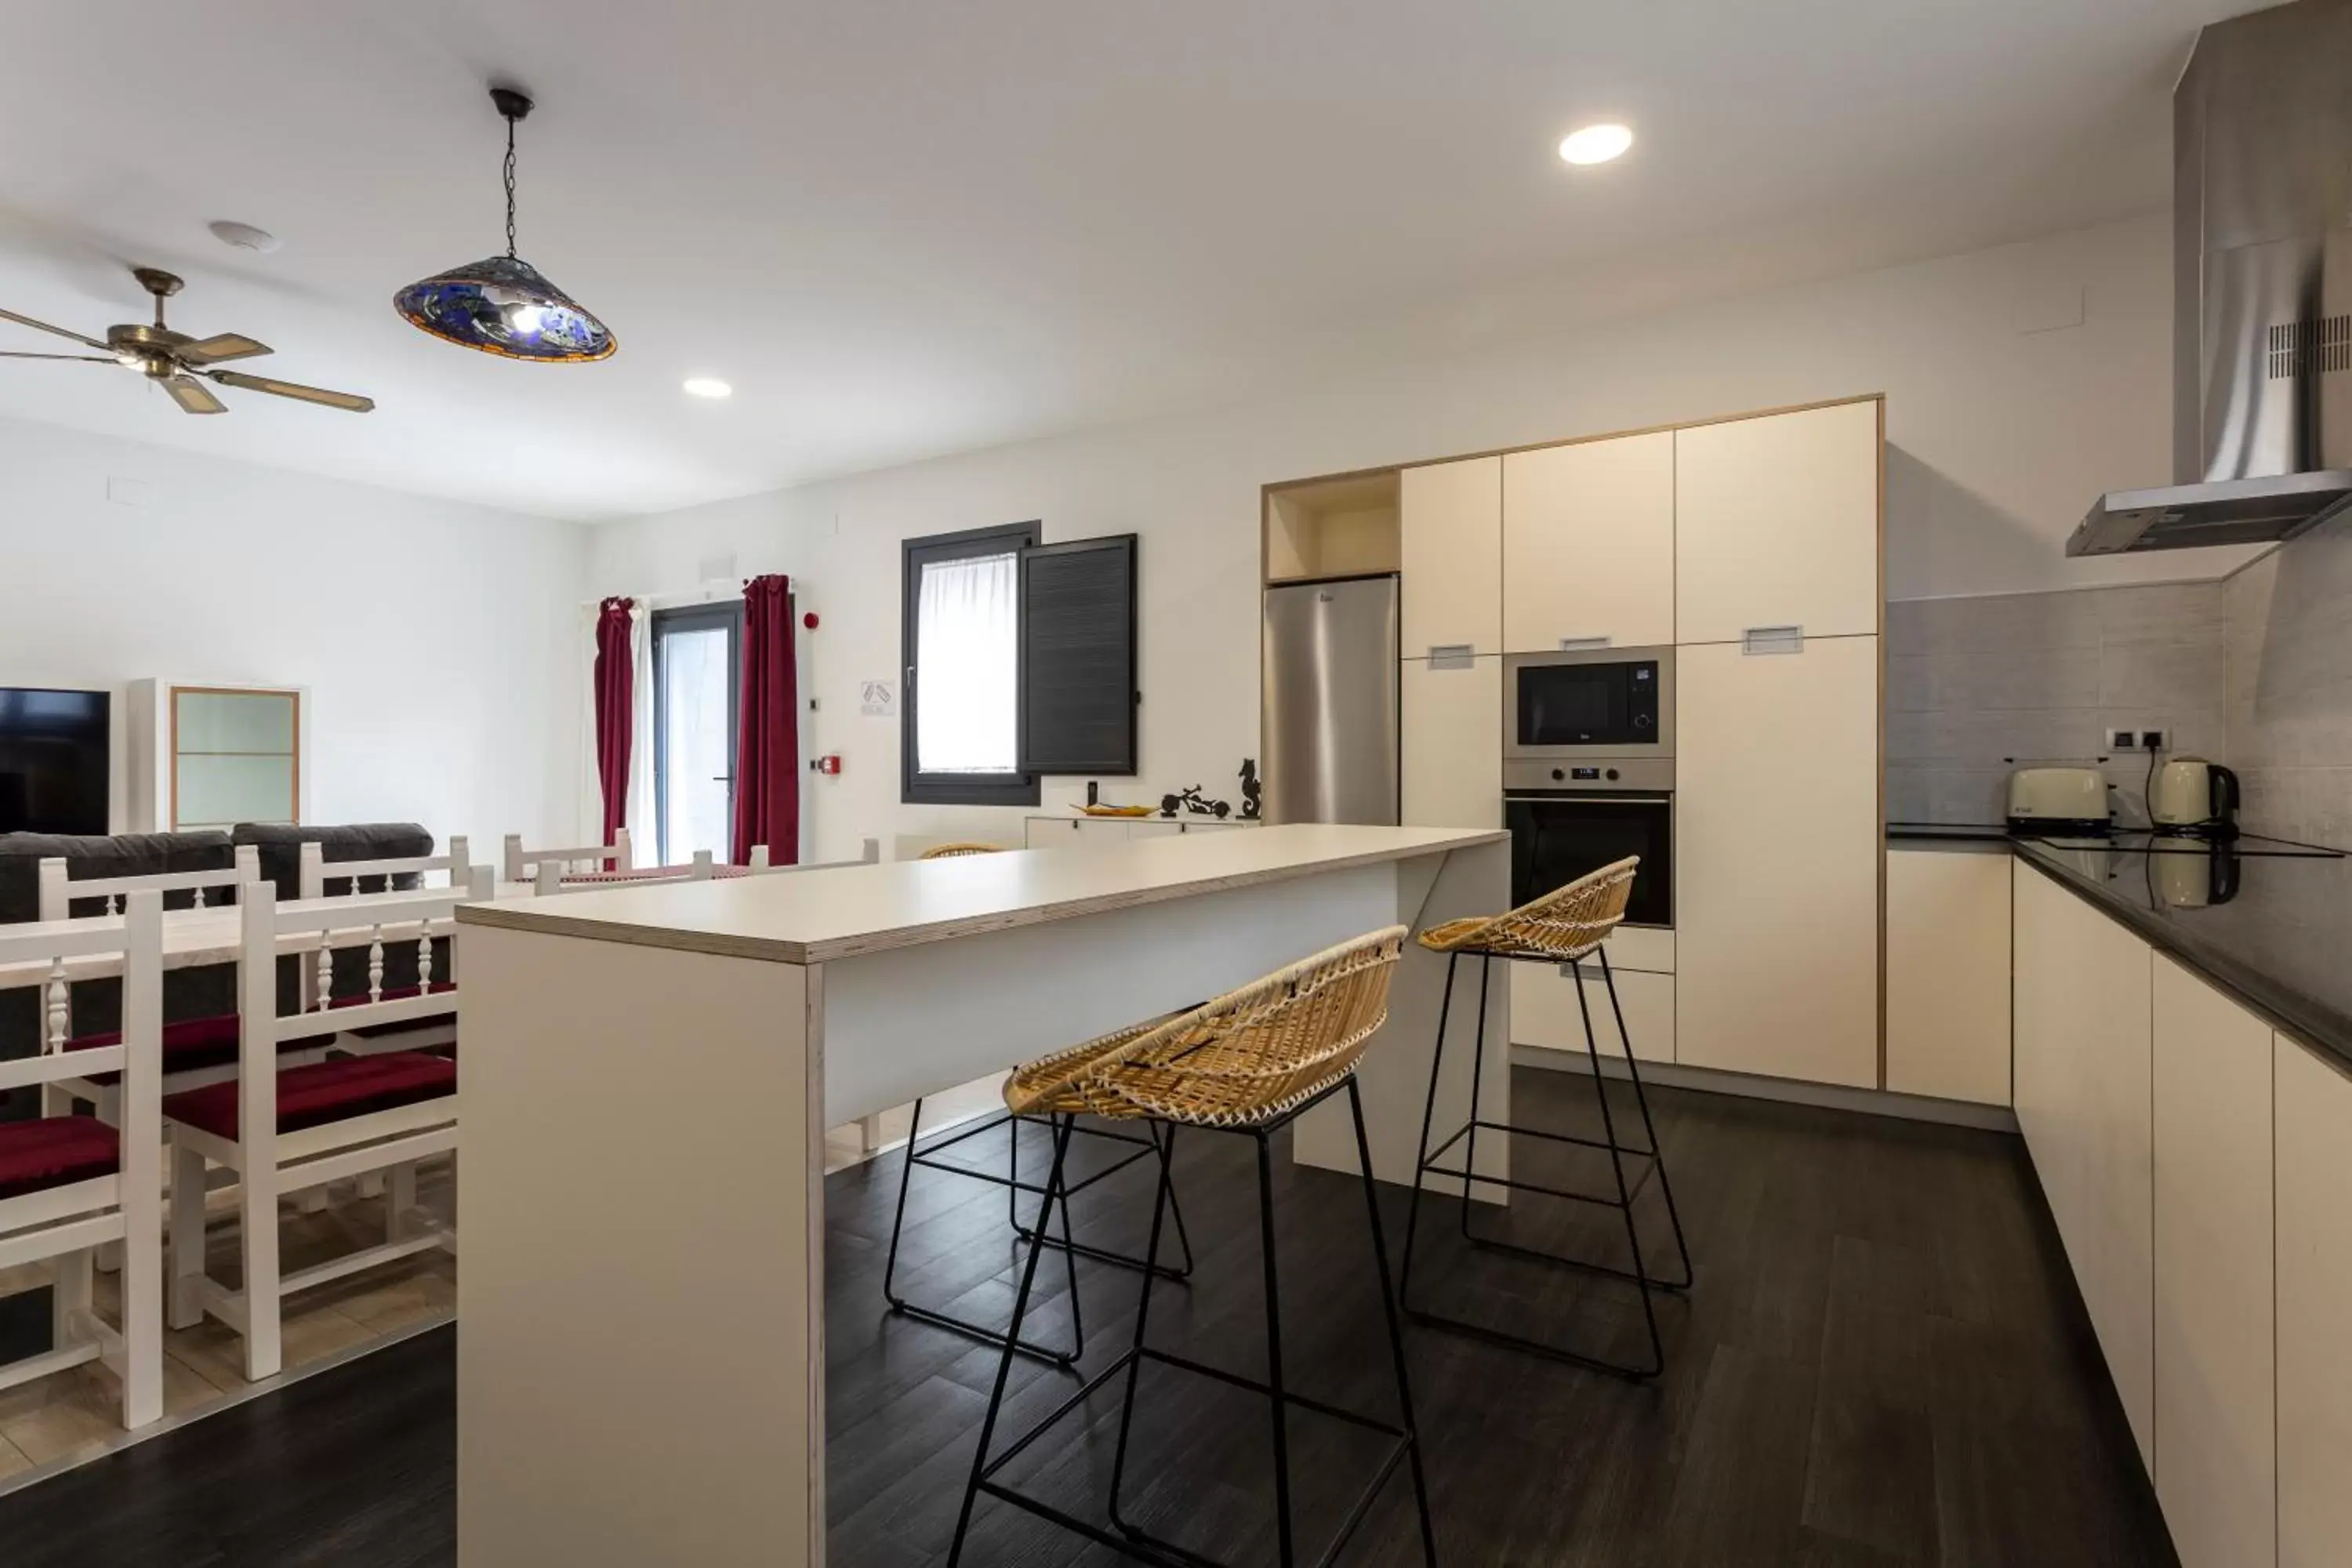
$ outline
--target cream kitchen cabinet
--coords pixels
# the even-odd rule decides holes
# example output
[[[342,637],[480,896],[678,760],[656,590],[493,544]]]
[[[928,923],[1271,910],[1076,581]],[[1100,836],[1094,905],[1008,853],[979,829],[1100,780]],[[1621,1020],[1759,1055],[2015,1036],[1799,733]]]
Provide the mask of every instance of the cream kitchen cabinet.
[[[1604,1062],[1622,1060],[1625,1051],[1616,1016],[1621,1010],[1635,1058],[1647,1062],[1675,1061],[1675,979],[1670,974],[1614,968],[1617,1005],[1614,1010],[1597,961],[1583,964],[1583,1005],[1590,1007],[1594,1039]],[[1510,969],[1510,1034],[1513,1044],[1583,1055],[1588,1048],[1577,980],[1566,966],[1512,962]]]
[[[1809,638],[1796,654],[1754,654],[1733,643],[1678,650],[1675,884],[1676,1055],[1682,1064],[1867,1088],[1878,1085],[1881,826],[1878,801],[1878,648],[1875,637]]]
[[[1675,643],[1675,433],[1665,431],[1512,453],[1503,457],[1503,647],[1506,652],[1557,652],[1564,644],[1643,647]]]
[[[2157,1493],[2182,1568],[2269,1568],[2276,1560],[2277,1493],[2273,1235],[2273,1032],[2269,1026],[2160,952],[2153,960],[2154,1472]]]
[[[2144,1462],[2154,1474],[2158,1441],[2154,1406],[2154,1303],[2152,952],[2147,943],[2021,860],[2013,867],[2015,994],[2014,1105],[2029,1152]]]
[[[1738,641],[1754,628],[1798,626],[1809,637],[1876,633],[1880,623],[1880,400],[1873,399],[1684,428],[1675,433],[1675,641],[1685,644]]]
[[[1502,826],[1502,659],[1491,655],[1470,658],[1403,660],[1400,671],[1401,821],[1408,826],[1492,828]]]
[[[1895,1092],[2005,1106],[2011,1102],[2011,856],[2005,845],[1890,847],[1886,858],[1886,972],[1885,1088]]]
[[[2277,1560],[2280,1568],[2339,1568],[2352,1542],[2352,1356],[2345,1338],[2347,1310],[2352,1310],[2352,1222],[2346,1206],[2352,1194],[2352,1081],[2342,1069],[2286,1036],[2276,1035],[2273,1047],[2275,1093]]]
[[[1426,658],[1433,649],[1466,649],[1484,656],[1500,652],[1502,591],[1502,458],[1486,457],[1403,469],[1401,478],[1401,652]]]

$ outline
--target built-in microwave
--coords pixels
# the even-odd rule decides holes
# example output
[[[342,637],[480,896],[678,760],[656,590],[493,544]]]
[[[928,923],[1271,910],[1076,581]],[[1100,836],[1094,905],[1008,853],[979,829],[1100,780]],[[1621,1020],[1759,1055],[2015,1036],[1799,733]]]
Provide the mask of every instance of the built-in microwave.
[[[1602,648],[1507,656],[1505,661],[1506,700],[1504,753],[1507,763],[1549,763],[1569,768],[1576,764],[1599,764],[1600,773],[1579,773],[1577,782],[1669,788],[1674,748],[1674,649],[1670,647]],[[1654,764],[1666,764],[1663,778]]]

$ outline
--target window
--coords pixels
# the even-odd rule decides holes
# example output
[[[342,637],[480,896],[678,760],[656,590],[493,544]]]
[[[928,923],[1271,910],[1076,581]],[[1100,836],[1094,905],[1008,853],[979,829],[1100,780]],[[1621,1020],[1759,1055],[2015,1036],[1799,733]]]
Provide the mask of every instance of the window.
[[[908,803],[1034,805],[1043,774],[1131,775],[1137,772],[1136,539],[1133,535],[1039,545],[1035,523],[908,541],[905,548],[901,797]]]
[[[1036,544],[1037,524],[1031,523],[908,541],[904,554],[902,736],[902,797],[907,803],[1035,805],[1039,798],[1036,777],[1018,768],[1020,732],[1019,566],[1021,552]]]
[[[740,602],[656,611],[652,616],[656,852],[659,865],[681,865],[703,849],[726,861],[731,847],[742,611]]]

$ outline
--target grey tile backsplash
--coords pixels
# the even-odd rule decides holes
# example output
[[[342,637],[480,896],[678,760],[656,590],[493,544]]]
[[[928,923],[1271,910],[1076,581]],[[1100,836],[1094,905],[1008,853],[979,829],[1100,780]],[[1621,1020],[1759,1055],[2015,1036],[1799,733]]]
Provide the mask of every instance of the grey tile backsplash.
[[[1887,815],[1896,821],[1999,822],[2004,814],[2006,777],[2015,765],[2095,763],[2122,793],[2119,811],[2126,821],[2144,821],[2145,754],[2113,752],[2106,741],[2115,729],[2167,731],[2173,752],[2226,759],[2223,584],[2216,583],[1892,602],[1887,605]]]
[[[2352,849],[2352,520],[2339,519],[2244,568],[2225,583],[2227,741],[2223,759],[2239,772],[2245,798],[2241,823],[2250,831]]]
[[[2245,795],[2241,824],[2250,831],[2352,849],[2352,518],[2343,518],[2292,542],[2221,582],[1889,603],[1886,609],[1887,816],[1895,821],[1998,822],[2003,814],[2006,777],[2014,764],[2088,763],[2102,756],[2125,822],[2145,823],[2146,754],[2114,752],[2106,743],[2116,729],[2168,731],[2173,755],[2203,755],[2237,770]]]

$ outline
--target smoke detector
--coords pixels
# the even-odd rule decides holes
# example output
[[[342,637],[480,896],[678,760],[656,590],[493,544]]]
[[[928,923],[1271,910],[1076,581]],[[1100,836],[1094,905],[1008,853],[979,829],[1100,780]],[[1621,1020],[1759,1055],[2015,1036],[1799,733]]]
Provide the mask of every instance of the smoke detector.
[[[278,237],[255,226],[231,220],[217,220],[208,225],[209,231],[223,243],[233,247],[265,254],[276,251],[283,243]]]

